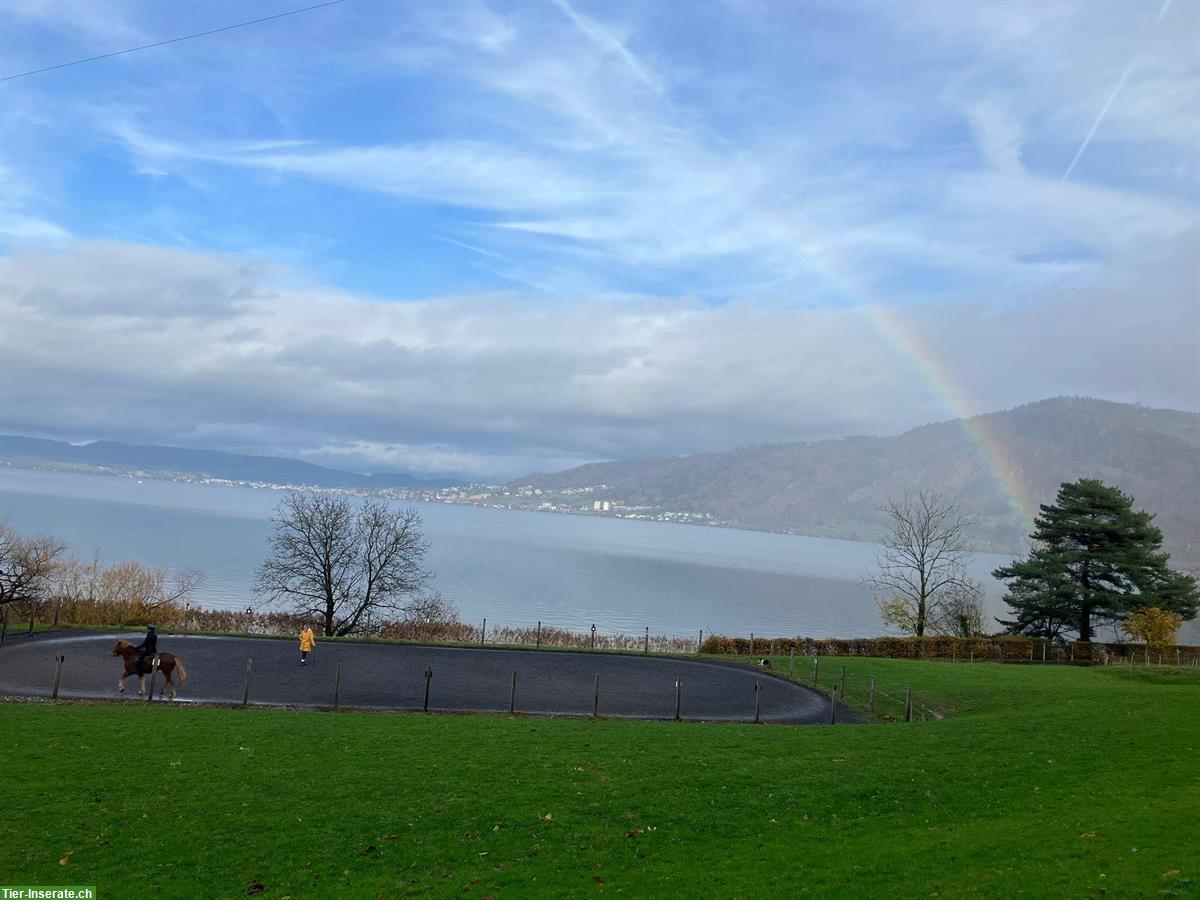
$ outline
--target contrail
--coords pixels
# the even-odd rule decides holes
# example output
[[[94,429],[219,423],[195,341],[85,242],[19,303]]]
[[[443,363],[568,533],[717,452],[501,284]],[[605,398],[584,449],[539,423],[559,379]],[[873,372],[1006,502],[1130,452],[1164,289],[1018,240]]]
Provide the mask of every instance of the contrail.
[[[1060,180],[1064,182],[1068,179],[1109,110],[1138,61],[1139,54],[1135,53],[1126,67],[1095,120]],[[1160,23],[1172,4],[1174,0],[1165,0],[1156,17],[1155,24]]]
[[[592,41],[604,50],[617,55],[638,79],[660,95],[664,92],[657,81],[642,65],[633,53],[620,41],[586,17],[580,14],[565,0],[553,0],[554,4]]]

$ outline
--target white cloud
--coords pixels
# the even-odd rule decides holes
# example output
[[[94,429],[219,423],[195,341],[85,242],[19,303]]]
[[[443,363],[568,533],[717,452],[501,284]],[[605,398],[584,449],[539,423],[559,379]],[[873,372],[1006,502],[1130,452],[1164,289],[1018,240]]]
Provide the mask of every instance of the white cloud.
[[[634,297],[618,303],[536,301],[503,294],[392,302],[316,286],[252,260],[118,244],[82,245],[57,252],[27,252],[0,262],[0,353],[5,358],[4,429],[83,437],[109,436],[274,452],[423,472],[451,467],[483,475],[512,475],[589,459],[691,452],[750,443],[896,430],[949,414],[911,360],[898,356],[887,336],[862,309],[784,309],[743,302],[717,306]],[[1185,292],[1171,286],[1187,268],[1190,236],[1165,248],[1155,267],[1110,284],[1083,284],[1004,314],[984,304],[914,308],[908,322],[983,410],[1057,393],[1082,393],[1194,408],[1194,351],[1200,312],[1184,301],[1198,289],[1194,272],[1183,278]]]

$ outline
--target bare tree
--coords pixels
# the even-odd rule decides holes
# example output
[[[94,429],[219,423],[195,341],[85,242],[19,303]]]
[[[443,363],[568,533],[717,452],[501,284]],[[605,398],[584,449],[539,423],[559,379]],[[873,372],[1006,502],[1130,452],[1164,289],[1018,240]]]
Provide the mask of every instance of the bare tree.
[[[0,605],[19,602],[33,608],[48,596],[53,586],[55,573],[67,545],[49,536],[25,537],[4,522],[0,522]]]
[[[879,509],[891,520],[891,532],[882,540],[883,548],[877,556],[876,571],[868,573],[864,579],[874,590],[884,623],[905,633],[921,636],[943,625],[952,613],[952,603],[978,597],[983,588],[965,573],[970,554],[966,549],[966,533],[973,520],[962,515],[957,505],[935,492],[920,491],[914,495],[906,494],[902,501],[890,500]]]
[[[274,519],[275,529],[269,540],[270,554],[260,567],[254,587],[259,596],[323,623],[325,635],[346,635],[365,629],[368,616],[377,618],[404,614],[407,599],[423,588],[432,576],[422,566],[428,546],[422,534],[422,522],[416,508],[396,509],[379,500],[367,500],[356,507],[347,497],[318,493],[292,492],[278,505]]]

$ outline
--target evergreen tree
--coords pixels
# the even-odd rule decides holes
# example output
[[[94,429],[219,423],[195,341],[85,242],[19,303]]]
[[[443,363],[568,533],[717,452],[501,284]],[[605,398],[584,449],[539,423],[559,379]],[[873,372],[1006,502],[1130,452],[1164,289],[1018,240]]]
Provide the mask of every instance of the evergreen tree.
[[[1081,641],[1091,640],[1096,626],[1122,620],[1130,611],[1153,606],[1193,619],[1200,607],[1200,591],[1195,578],[1169,569],[1169,555],[1161,550],[1162,534],[1148,511],[1134,511],[1132,497],[1094,478],[1061,484],[1054,505],[1042,505],[1032,536],[1034,548],[1026,559],[994,570],[994,577],[1009,581],[1006,601],[1015,614],[1012,621],[998,620],[1013,632],[1053,637],[1073,631]]]

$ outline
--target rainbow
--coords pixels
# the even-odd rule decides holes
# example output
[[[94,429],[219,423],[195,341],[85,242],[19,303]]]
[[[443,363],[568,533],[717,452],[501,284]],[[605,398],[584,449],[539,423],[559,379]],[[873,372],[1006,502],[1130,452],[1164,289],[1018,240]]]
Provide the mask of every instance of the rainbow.
[[[869,304],[859,307],[882,337],[903,355],[953,415],[969,440],[977,449],[981,459],[1016,512],[1021,515],[1025,525],[1031,524],[1037,508],[1026,487],[1018,466],[1002,440],[997,436],[988,418],[976,413],[972,403],[944,365],[939,362],[937,355],[897,311]]]
[[[870,292],[858,286],[845,270],[830,259],[828,250],[803,245],[801,252],[812,272],[822,278],[854,311],[863,313],[878,334],[911,364],[913,368],[948,410],[978,453],[981,461],[999,486],[1012,509],[1021,517],[1023,528],[1031,526],[1038,508],[1025,485],[1020,468],[986,416],[978,414],[973,404],[931,347],[917,334],[905,317],[896,311],[871,302]],[[776,216],[776,224],[785,229],[784,218]]]

